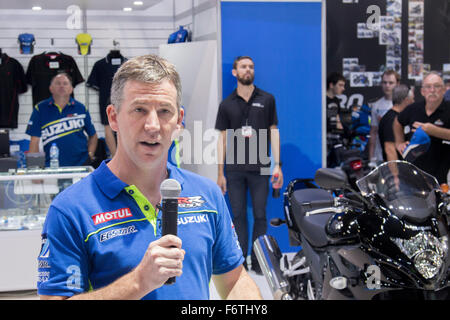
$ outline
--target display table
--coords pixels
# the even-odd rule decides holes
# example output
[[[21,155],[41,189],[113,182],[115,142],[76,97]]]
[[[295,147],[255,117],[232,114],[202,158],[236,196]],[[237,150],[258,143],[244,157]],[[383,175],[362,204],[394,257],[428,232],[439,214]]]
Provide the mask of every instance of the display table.
[[[7,173],[0,173],[0,292],[36,289],[37,275],[37,258],[39,254],[41,243],[41,231],[49,207],[53,198],[61,191],[89,174],[94,170],[91,166],[85,167],[62,167],[55,169],[48,168],[42,169],[25,169],[11,170]]]

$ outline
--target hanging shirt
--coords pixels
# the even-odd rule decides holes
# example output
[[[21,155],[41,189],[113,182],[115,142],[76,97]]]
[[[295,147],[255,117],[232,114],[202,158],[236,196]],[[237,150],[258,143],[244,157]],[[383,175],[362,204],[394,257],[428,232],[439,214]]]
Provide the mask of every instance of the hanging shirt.
[[[48,53],[44,53],[33,56],[30,60],[26,74],[27,81],[32,87],[33,106],[35,105],[43,100],[50,98],[51,94],[49,90],[50,83],[52,78],[59,73],[64,72],[68,74],[72,79],[72,83],[73,87],[84,81],[75,61],[72,57],[61,53],[52,52]]]
[[[0,57],[0,128],[17,128],[18,120],[19,100],[18,95],[27,91],[27,85],[24,70],[20,63],[15,59],[8,56],[7,54],[3,53]]]
[[[110,98],[112,82],[113,77],[116,72],[119,68],[127,59],[125,58],[119,53],[116,55],[109,53],[106,57],[97,61],[94,65],[85,85],[99,91],[99,104],[101,119],[101,123],[105,125],[108,124],[108,121],[106,113],[106,108],[110,103]]]

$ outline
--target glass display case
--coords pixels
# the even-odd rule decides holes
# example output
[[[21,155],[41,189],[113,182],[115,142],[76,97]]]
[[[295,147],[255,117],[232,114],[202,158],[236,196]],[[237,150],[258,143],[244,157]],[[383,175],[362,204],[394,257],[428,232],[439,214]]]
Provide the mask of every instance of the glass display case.
[[[41,244],[41,231],[49,207],[54,197],[62,191],[87,175],[94,170],[91,166],[85,167],[68,167],[37,169],[23,169],[11,170],[6,173],[0,173],[0,258],[0,291],[30,290],[36,288],[37,270],[37,258]]]

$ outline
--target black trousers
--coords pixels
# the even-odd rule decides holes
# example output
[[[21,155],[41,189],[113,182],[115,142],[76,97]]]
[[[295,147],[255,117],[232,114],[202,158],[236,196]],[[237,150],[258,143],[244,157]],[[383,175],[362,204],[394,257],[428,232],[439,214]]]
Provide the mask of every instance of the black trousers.
[[[227,190],[230,201],[234,225],[244,256],[247,256],[249,247],[248,242],[247,202],[247,190],[249,190],[251,198],[253,210],[254,223],[252,235],[252,244],[257,237],[266,233],[267,229],[266,208],[267,198],[269,190],[269,175],[261,175],[259,171],[228,171],[226,176],[227,182]],[[252,249],[251,258],[252,266],[258,265],[256,257]]]

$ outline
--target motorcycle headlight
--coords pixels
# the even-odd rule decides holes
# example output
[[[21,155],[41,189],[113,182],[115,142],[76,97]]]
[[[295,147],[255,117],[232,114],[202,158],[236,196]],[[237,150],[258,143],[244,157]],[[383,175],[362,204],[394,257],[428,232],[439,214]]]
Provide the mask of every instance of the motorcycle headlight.
[[[448,239],[446,235],[438,238],[429,232],[420,232],[410,239],[390,238],[408,258],[413,260],[414,265],[421,275],[426,279],[430,279],[436,276],[443,264],[448,251]]]

